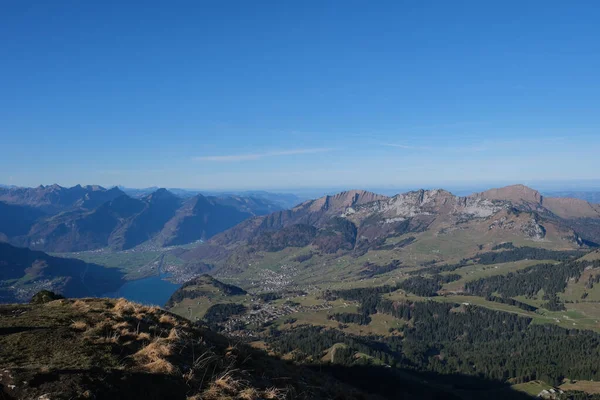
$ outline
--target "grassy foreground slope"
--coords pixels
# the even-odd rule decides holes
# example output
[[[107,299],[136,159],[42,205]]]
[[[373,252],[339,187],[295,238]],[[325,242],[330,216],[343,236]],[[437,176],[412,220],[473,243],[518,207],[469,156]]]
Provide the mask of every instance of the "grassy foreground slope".
[[[331,379],[320,376],[241,345],[236,346],[227,339],[205,328],[194,326],[187,320],[180,318],[155,307],[147,307],[121,300],[95,299],[68,300],[62,299],[39,305],[0,305],[0,399],[40,398],[63,399],[85,398],[204,399],[225,399],[342,398],[357,398],[353,390]]]
[[[345,368],[337,366],[301,366],[268,355],[264,352],[233,341],[210,330],[156,307],[148,307],[122,300],[91,298],[72,300],[42,296],[39,304],[0,305],[0,399],[7,399],[241,399],[368,399],[389,398],[412,399],[468,399],[477,397],[460,395],[435,382],[434,376],[428,379],[403,378],[387,368]],[[365,373],[377,377],[380,382],[364,381]],[[361,375],[363,385],[354,388],[354,381],[361,381]],[[388,392],[381,392],[382,384]]]

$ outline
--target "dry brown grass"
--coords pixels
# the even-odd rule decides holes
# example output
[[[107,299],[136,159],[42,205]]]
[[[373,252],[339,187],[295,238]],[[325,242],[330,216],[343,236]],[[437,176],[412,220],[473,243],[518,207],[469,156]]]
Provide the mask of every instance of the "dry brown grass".
[[[167,335],[167,339],[171,341],[175,341],[180,339],[180,335],[179,331],[175,328],[171,328],[171,329],[168,336]]]
[[[123,321],[112,325],[112,329],[115,330],[127,329],[131,328],[131,326],[128,322],[124,321]]]
[[[200,394],[188,399],[219,400],[235,399],[242,400],[256,400],[260,399],[269,400],[281,400],[287,397],[285,390],[280,389],[273,387],[262,391],[250,386],[243,380],[236,378],[228,371],[212,382],[207,390]]]
[[[172,316],[167,314],[162,314],[159,319],[159,323],[164,324],[168,324],[174,326],[176,326],[178,323],[176,319]]]
[[[246,392],[248,396],[252,393],[248,388],[244,381],[236,378],[232,375],[232,371],[221,374],[216,380],[212,381],[206,390],[196,396],[197,398],[205,400],[222,400],[245,399],[239,396],[242,392]],[[254,398],[246,396],[249,400]]]
[[[123,298],[121,298],[116,301],[114,306],[113,309],[118,315],[123,315],[132,314],[136,311],[135,308],[136,308],[134,304],[130,302]]]
[[[173,364],[168,361],[160,358],[156,360],[148,363],[143,366],[144,370],[150,373],[157,374],[163,374],[172,375],[177,372],[177,368]]]
[[[79,331],[83,331],[87,330],[88,326],[88,325],[85,321],[81,320],[77,321],[74,321],[70,326],[71,328]]]
[[[93,342],[97,344],[118,344],[121,338],[121,335],[117,332],[112,332],[103,336],[94,338]]]
[[[172,355],[173,351],[173,346],[161,339],[157,339],[146,346],[137,352],[133,357],[141,358],[154,359],[168,356]]]
[[[60,307],[64,305],[64,304],[69,301],[65,299],[60,299],[56,300],[50,301],[42,305],[45,307]]]
[[[243,383],[236,379],[230,374],[226,373],[218,378],[213,382],[213,385],[227,392],[235,392],[239,390]]]
[[[145,319],[148,313],[153,313],[152,308],[136,303],[131,302],[123,298],[121,298],[116,301],[114,305],[113,310],[117,315],[121,317],[125,316],[129,316],[139,320]]]
[[[90,309],[91,308],[89,304],[84,301],[80,300],[75,300],[72,304],[73,307],[81,311],[86,311]]]
[[[249,387],[251,388],[247,388],[240,391],[238,397],[241,400],[256,400],[260,398],[260,394],[255,388]]]
[[[205,391],[201,393],[198,398],[202,399],[203,400],[232,400],[235,398],[225,392],[220,388],[218,386],[212,385],[211,385],[208,390]]]
[[[142,319],[146,318],[146,313],[144,312],[137,312],[132,316],[135,318],[139,320],[144,320]]]
[[[155,306],[150,306],[152,307],[148,307],[146,311],[149,314],[156,314],[160,312],[162,310],[159,307]]]
[[[274,400],[283,399],[287,396],[286,395],[284,390],[273,387],[266,390],[262,392],[262,398],[269,400]]]
[[[88,328],[85,332],[85,335],[90,337],[97,336],[105,336],[113,332],[112,327],[112,322],[109,318],[101,321],[97,323],[92,327]]]
[[[151,373],[155,373],[174,374],[177,369],[165,358],[173,354],[173,345],[169,343],[164,339],[156,339],[133,355],[133,357],[141,366],[145,370]]]
[[[137,340],[139,335],[135,332],[132,331],[128,329],[122,329],[119,331],[119,335],[124,338],[132,339]]]
[[[151,338],[150,334],[145,332],[142,332],[137,335],[137,340],[150,340]]]

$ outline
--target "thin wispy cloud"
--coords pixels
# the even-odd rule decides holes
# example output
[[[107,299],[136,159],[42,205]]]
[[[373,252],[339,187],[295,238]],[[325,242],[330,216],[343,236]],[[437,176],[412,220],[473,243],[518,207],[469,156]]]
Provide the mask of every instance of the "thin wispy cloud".
[[[221,155],[205,156],[194,157],[195,162],[196,161],[225,162],[230,162],[251,161],[271,157],[277,157],[284,156],[308,154],[324,153],[334,150],[330,148],[307,148],[305,149],[294,149],[255,153]]]
[[[382,143],[383,146],[390,147],[405,149],[410,150],[431,150],[434,148],[427,146],[416,146],[403,144],[389,143]]]
[[[382,146],[397,148],[406,150],[429,151],[471,152],[481,152],[489,150],[490,146],[487,144],[478,144],[459,146],[418,146],[401,144],[389,143],[383,143]]]

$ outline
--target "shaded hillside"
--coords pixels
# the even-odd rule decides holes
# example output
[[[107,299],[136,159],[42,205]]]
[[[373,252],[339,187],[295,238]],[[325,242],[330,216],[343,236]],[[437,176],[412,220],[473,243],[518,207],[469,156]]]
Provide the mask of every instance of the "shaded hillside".
[[[132,199],[124,195],[103,204],[92,211],[79,210],[63,213],[43,219],[34,225],[26,236],[18,237],[12,240],[16,244],[42,250],[58,252],[85,251],[110,246],[117,248],[123,245],[124,241],[119,230],[128,221],[143,210],[146,206],[143,201]]]
[[[2,235],[7,239],[14,236],[24,235],[28,233],[30,229],[38,219],[45,215],[45,213],[38,209],[28,206],[4,203],[5,202],[0,202],[0,240]]]
[[[239,223],[249,217],[279,210],[278,206],[265,200],[237,196],[208,198],[200,195],[184,200],[165,189],[160,189],[138,199],[129,197],[117,188],[108,190],[94,186],[66,188],[56,185],[47,187],[31,188],[2,189],[0,197],[11,203],[0,202],[0,239],[18,245],[44,251],[59,252],[85,251],[108,247],[117,250],[126,250],[146,242],[161,246],[180,245],[208,238]]]
[[[389,377],[382,369],[373,367],[353,370],[347,376],[340,368],[313,370],[268,356],[263,352],[232,341],[207,329],[154,307],[146,307],[120,300],[86,299],[82,300],[57,300],[37,305],[0,305],[0,396],[10,399],[23,398],[73,399],[93,397],[97,399],[208,399],[216,400],[235,399],[372,399],[383,398],[406,399],[471,399],[476,392],[469,395],[454,393],[445,385],[436,383],[433,375],[426,380],[399,375],[386,380],[385,391],[377,385],[365,385],[369,380],[379,375]],[[362,389],[353,388],[353,384],[363,385]]]
[[[223,231],[260,212],[266,205],[261,202],[257,202],[252,199],[231,198],[227,199],[208,198],[201,195],[198,195],[185,201],[183,205],[170,220],[165,223],[156,239],[160,244],[165,246],[189,243],[197,240],[209,238],[218,233]]]
[[[275,231],[284,227],[299,224],[304,224],[318,227],[325,224],[333,217],[339,215],[349,208],[386,198],[387,197],[364,191],[355,190],[351,191],[343,192],[333,196],[326,196],[318,199],[305,202],[289,210],[285,210],[276,212],[263,217],[259,217],[251,219],[215,237],[212,242],[221,245],[227,245],[234,244],[241,241],[247,241],[262,232]]]
[[[123,242],[116,247],[123,249],[129,249],[150,239],[160,232],[166,223],[174,217],[182,203],[181,199],[165,189],[160,189],[142,199],[145,205],[142,211],[126,222],[120,230],[121,235]]]
[[[110,269],[94,264],[86,263],[80,260],[53,257],[43,252],[15,247],[5,243],[0,243],[0,303],[20,301],[28,301],[38,290],[47,289],[72,297],[96,296],[117,290],[122,284],[122,273],[116,269]]]

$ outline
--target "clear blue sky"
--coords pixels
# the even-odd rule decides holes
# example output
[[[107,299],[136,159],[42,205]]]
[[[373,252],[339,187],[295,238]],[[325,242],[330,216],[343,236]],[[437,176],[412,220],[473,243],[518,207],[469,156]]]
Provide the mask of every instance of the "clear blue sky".
[[[0,183],[32,186],[51,183],[181,187],[210,189],[255,188],[414,186],[600,178],[600,3],[596,1],[194,1],[54,1],[3,1],[0,13]]]

